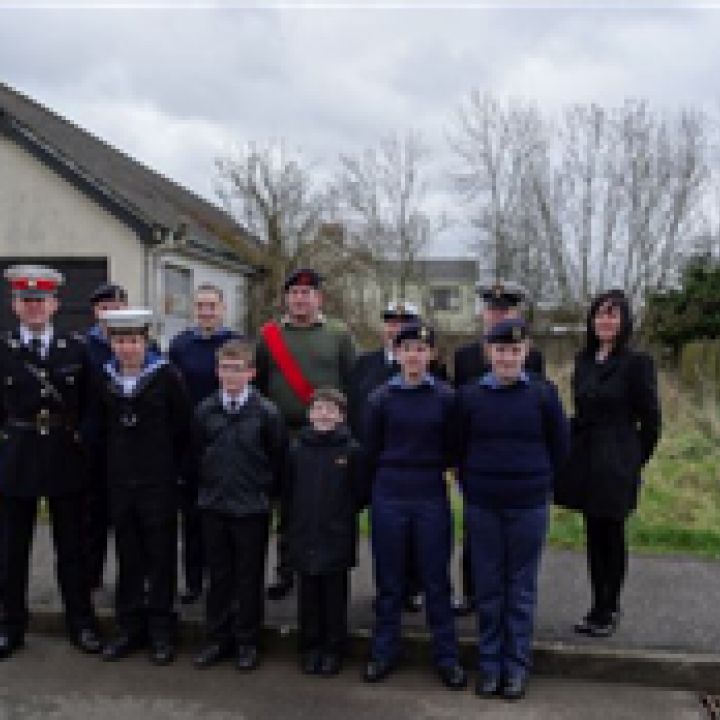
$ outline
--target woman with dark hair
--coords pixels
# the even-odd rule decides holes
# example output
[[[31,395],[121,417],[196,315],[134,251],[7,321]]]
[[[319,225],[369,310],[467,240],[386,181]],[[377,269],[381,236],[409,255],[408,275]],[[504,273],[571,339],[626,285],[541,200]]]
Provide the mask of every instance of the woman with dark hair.
[[[615,632],[620,618],[620,596],[627,568],[626,520],[637,507],[641,470],[651,456],[659,439],[661,420],[656,373],[652,356],[629,348],[632,331],[632,317],[628,301],[622,290],[610,290],[595,298],[588,312],[586,344],[576,357],[572,385],[575,410],[570,459],[555,483],[555,503],[580,511],[584,514],[589,574],[592,592],[592,608],[575,628],[576,632],[606,638]]]

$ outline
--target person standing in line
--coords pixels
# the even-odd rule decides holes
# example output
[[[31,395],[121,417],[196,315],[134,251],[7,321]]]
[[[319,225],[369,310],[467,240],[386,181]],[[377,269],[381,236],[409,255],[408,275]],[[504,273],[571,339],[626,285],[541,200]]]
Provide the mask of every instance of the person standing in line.
[[[555,496],[557,504],[582,512],[585,524],[588,567],[592,596],[590,609],[575,627],[576,632],[595,637],[608,637],[616,631],[621,615],[620,598],[627,571],[628,557],[625,522],[636,511],[641,484],[641,471],[651,457],[660,437],[661,411],[654,361],[650,355],[631,348],[632,320],[630,305],[623,291],[611,290],[597,296],[591,304],[587,318],[586,345],[576,356],[572,384],[575,413],[572,423],[572,440],[570,457],[558,480]]]
[[[480,314],[482,333],[488,333],[495,324],[507,319],[520,318],[523,305],[527,299],[527,293],[520,284],[510,281],[500,281],[490,285],[478,284],[476,290],[480,303]],[[456,351],[454,359],[454,387],[459,389],[466,384],[476,382],[491,370],[490,361],[485,342],[482,338],[461,347]],[[474,596],[472,562],[467,533],[463,523],[463,536],[461,560],[461,575],[462,585],[460,597],[455,600],[454,607],[457,615],[466,615],[474,610]],[[524,370],[530,374],[541,378],[545,376],[544,360],[542,354],[537,348],[530,346],[525,356]]]
[[[81,430],[88,407],[90,375],[89,361],[84,345],[75,338],[55,331],[53,319],[59,307],[58,292],[65,279],[54,269],[33,265],[10,267],[5,274],[12,290],[12,307],[19,325],[0,339],[0,529],[2,536],[2,581],[0,589],[0,660],[8,658],[24,645],[28,622],[28,581],[33,536],[40,497],[47,498],[56,558],[56,572],[65,611],[66,626],[71,642],[85,653],[98,653],[101,648],[85,563],[83,547],[83,499],[88,488]]]
[[[218,391],[218,378],[216,370],[216,353],[230,339],[240,337],[225,325],[226,306],[222,289],[213,284],[203,283],[196,288],[194,298],[195,325],[174,336],[169,347],[168,356],[170,361],[180,372],[194,407]],[[181,604],[193,604],[200,598],[203,588],[203,578],[208,562],[203,549],[201,513],[198,507],[198,478],[196,461],[189,453],[184,461],[181,476],[181,539],[185,589],[180,598]]]
[[[458,420],[460,443],[459,477],[465,501],[465,514],[472,558],[478,628],[478,678],[475,692],[483,698],[500,694],[511,701],[524,695],[531,664],[533,628],[536,604],[538,570],[548,524],[550,498],[555,474],[567,455],[569,440],[568,424],[555,386],[542,378],[532,378],[523,368],[529,347],[525,323],[518,318],[499,321],[484,337],[492,368],[479,380],[459,389]]]
[[[363,435],[372,484],[371,517],[371,538],[377,594],[374,629],[369,660],[364,670],[364,680],[372,683],[384,680],[397,666],[401,653],[401,618],[408,542],[412,539],[416,549],[423,591],[426,599],[428,621],[432,634],[435,667],[443,684],[453,690],[465,688],[468,679],[460,662],[451,601],[449,570],[452,538],[451,517],[445,471],[455,465],[455,393],[447,384],[434,378],[428,371],[435,347],[434,332],[422,322],[404,325],[394,340],[401,372],[372,393],[368,401]]]

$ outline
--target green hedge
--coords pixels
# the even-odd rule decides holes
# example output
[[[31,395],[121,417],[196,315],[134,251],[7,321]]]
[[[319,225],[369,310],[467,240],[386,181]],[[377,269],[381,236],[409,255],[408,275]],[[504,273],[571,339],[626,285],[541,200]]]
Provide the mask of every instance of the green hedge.
[[[680,377],[684,385],[701,393],[712,390],[716,393],[720,393],[720,340],[699,340],[688,343],[682,348],[679,367]]]

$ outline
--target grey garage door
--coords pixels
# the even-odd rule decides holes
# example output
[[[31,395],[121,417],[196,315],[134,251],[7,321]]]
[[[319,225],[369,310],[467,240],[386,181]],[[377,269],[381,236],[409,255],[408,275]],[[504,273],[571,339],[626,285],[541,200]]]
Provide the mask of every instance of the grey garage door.
[[[2,257],[0,261],[0,277],[10,265],[27,263],[47,265],[61,271],[65,276],[65,283],[60,290],[60,309],[54,325],[61,331],[83,330],[93,321],[89,303],[89,297],[96,287],[108,279],[108,265],[107,258],[58,258]],[[8,284],[2,279],[3,290],[0,305],[0,329],[5,330],[15,326],[15,321],[11,309]]]

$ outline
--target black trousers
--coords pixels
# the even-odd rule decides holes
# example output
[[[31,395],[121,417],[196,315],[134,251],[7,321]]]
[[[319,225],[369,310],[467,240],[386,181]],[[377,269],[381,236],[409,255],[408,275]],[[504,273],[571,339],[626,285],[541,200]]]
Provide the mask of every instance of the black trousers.
[[[177,561],[177,516],[178,502],[175,488],[152,486],[138,486],[131,488],[110,488],[110,513],[115,532],[118,572],[116,591],[116,619],[121,630],[134,638],[144,638],[149,635],[152,641],[174,642],[177,620],[174,608],[176,591]]]
[[[465,523],[464,522],[463,532],[461,554],[461,581],[462,585],[461,592],[463,597],[471,601],[474,600],[475,594],[474,582],[472,568],[472,562],[471,547],[469,537]]]
[[[204,540],[208,558],[209,580],[206,607],[207,639],[223,643],[234,641],[239,645],[259,645],[264,615],[264,577],[269,534],[269,514],[257,514],[239,518],[212,511],[203,511],[202,516]]]
[[[349,590],[349,571],[344,570],[320,575],[299,574],[298,606],[299,626],[299,648],[302,653],[316,651],[341,655],[344,651],[347,635],[348,596]]]
[[[416,547],[412,537],[410,537],[407,544],[405,564],[405,596],[408,597],[414,596],[422,592],[422,585],[420,577]]]
[[[104,475],[94,476],[96,482],[93,486],[88,488],[84,495],[84,516],[83,520],[85,565],[88,573],[88,580],[91,590],[102,586],[107,553],[110,524],[108,509],[108,499],[106,479]]]
[[[592,608],[602,614],[619,610],[620,596],[627,570],[628,554],[625,532],[625,519],[620,520],[584,515],[585,523],[588,565],[592,594]]]
[[[198,506],[198,481],[196,476],[189,474],[184,477],[181,492],[182,561],[185,586],[188,590],[201,591],[203,586],[203,578],[206,568],[203,543],[202,514]]]
[[[0,604],[3,609],[2,628],[13,639],[23,639],[28,623],[28,586],[31,551],[37,512],[38,498],[15,497],[2,495],[0,499],[0,527],[2,535],[1,549],[2,553],[3,582],[0,588]],[[82,523],[82,493],[72,494],[48,498],[48,503],[56,561],[56,575],[65,610],[67,629],[72,635],[82,629],[96,627],[96,619],[91,605],[90,590],[84,563]]]

